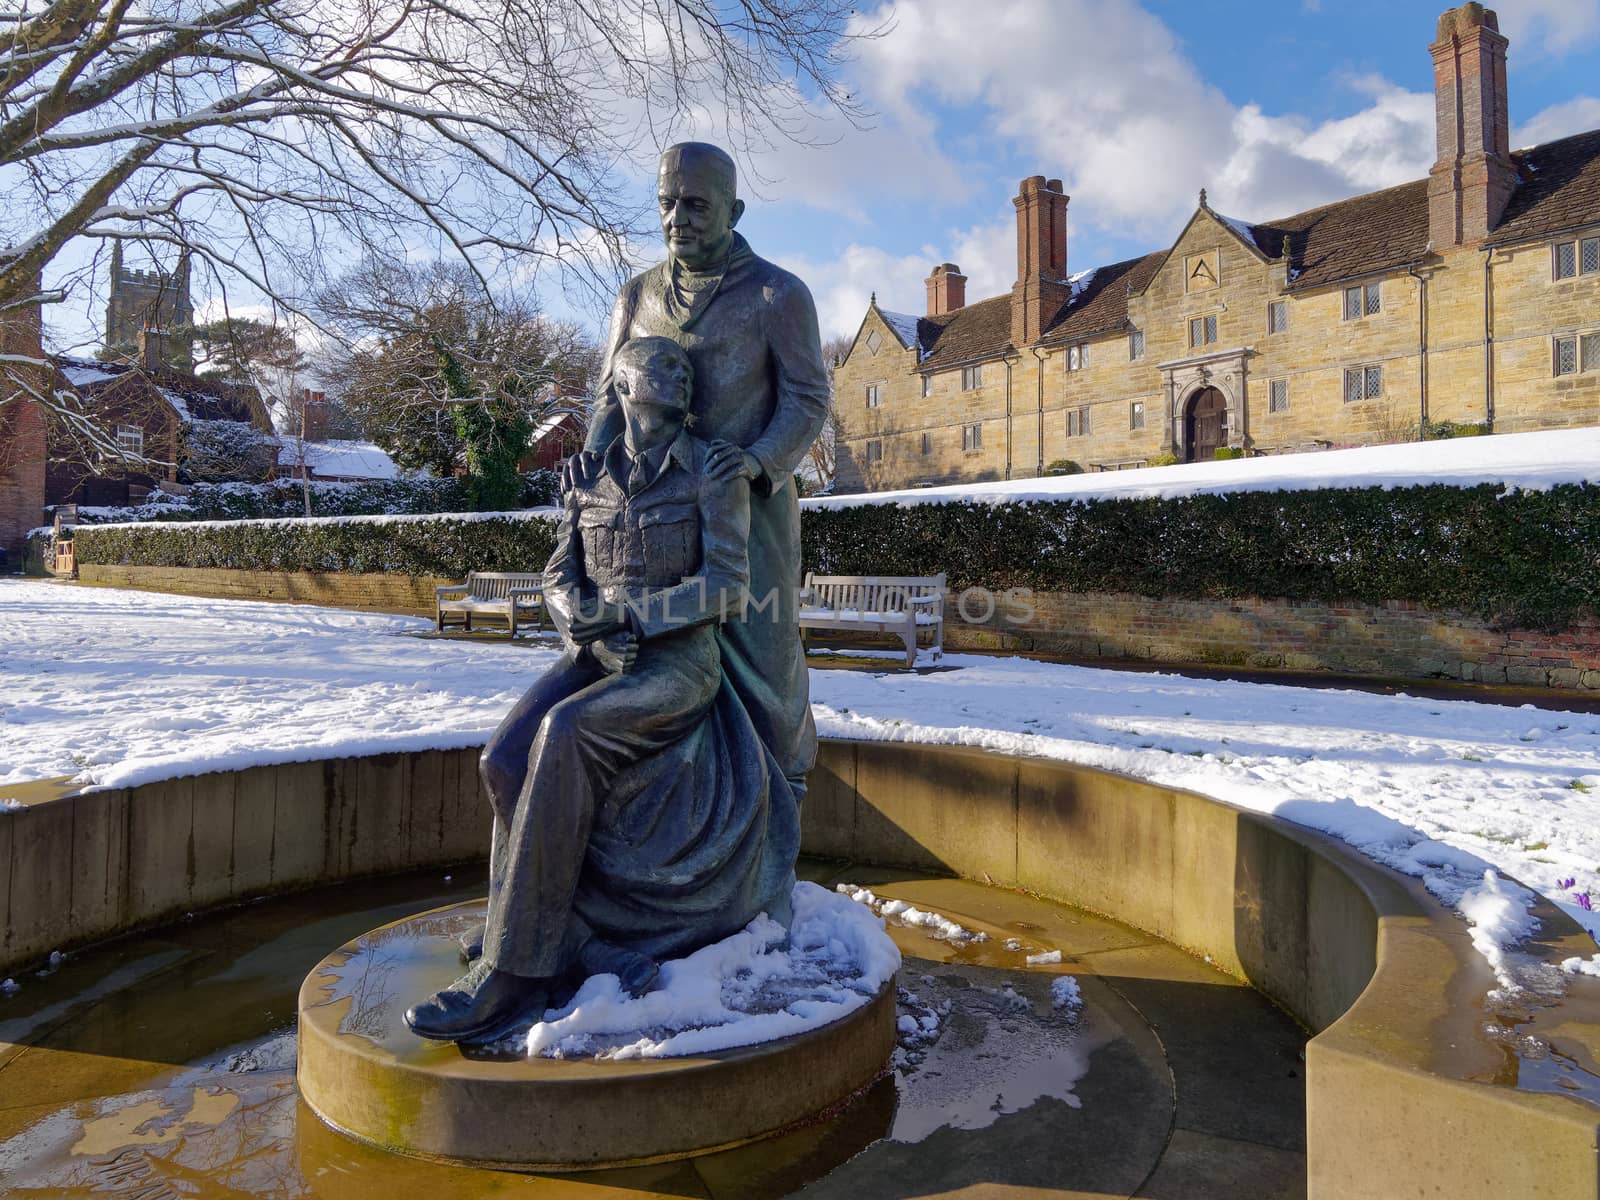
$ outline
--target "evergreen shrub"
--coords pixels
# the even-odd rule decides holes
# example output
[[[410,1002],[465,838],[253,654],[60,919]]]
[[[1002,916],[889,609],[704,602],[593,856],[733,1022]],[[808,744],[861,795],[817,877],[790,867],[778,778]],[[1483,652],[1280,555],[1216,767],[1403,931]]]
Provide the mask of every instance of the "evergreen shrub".
[[[1376,604],[1394,600],[1469,613],[1500,625],[1560,630],[1582,615],[1600,614],[1600,485],[1560,485],[1545,491],[1506,491],[1496,484],[1465,487],[1437,484],[1400,488],[1338,488],[1139,499],[1052,500],[998,504],[963,502],[806,509],[801,525],[805,568],[823,574],[926,575],[945,572],[952,587],[1020,588],[1069,593],[1123,592],[1155,597],[1206,599],[1264,598]]]

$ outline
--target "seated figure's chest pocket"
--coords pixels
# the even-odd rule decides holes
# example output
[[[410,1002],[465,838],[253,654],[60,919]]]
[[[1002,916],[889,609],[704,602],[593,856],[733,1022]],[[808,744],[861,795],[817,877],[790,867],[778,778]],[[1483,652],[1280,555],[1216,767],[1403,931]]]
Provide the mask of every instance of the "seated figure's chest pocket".
[[[619,509],[603,505],[589,505],[579,511],[579,529],[586,573],[596,582],[603,584],[617,581],[621,574],[621,513]]]
[[[701,561],[700,530],[698,506],[692,502],[657,505],[643,510],[637,516],[648,583],[653,587],[671,586],[698,573]]]

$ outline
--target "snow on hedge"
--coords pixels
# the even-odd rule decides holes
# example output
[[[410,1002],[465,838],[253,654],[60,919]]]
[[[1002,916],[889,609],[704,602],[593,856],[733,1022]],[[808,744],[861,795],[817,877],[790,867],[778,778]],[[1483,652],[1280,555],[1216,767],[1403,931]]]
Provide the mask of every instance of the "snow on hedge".
[[[835,508],[891,503],[905,505],[959,502],[1001,503],[1044,500],[1138,499],[1248,491],[1279,491],[1350,487],[1401,487],[1439,483],[1463,486],[1493,483],[1540,491],[1562,483],[1600,482],[1600,428],[1576,429],[1473,437],[1105,472],[822,497],[803,501],[804,507]]]

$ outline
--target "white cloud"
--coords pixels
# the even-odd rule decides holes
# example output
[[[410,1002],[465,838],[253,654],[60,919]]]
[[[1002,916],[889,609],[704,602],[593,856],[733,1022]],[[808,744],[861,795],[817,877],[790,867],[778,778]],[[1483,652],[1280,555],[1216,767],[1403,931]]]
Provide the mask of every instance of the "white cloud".
[[[1531,146],[1579,133],[1600,128],[1600,98],[1584,96],[1554,105],[1542,111],[1515,129],[1512,135],[1513,148]]]
[[[1600,0],[1501,0],[1495,5],[1500,29],[1512,42],[1512,54],[1525,50],[1558,58],[1581,51],[1600,39]]]
[[[1408,91],[1380,78],[1360,77],[1345,83],[1369,102],[1353,115],[1316,124],[1294,114],[1270,115],[1254,104],[1237,107],[1205,80],[1166,24],[1129,0],[903,0],[894,8],[895,33],[863,48],[862,64],[868,99],[897,121],[926,120],[933,103],[983,108],[989,132],[1038,162],[1037,171],[1065,179],[1076,221],[1159,245],[1174,234],[1204,185],[1217,206],[1244,218],[1265,219],[1424,175],[1433,157],[1432,95]]]

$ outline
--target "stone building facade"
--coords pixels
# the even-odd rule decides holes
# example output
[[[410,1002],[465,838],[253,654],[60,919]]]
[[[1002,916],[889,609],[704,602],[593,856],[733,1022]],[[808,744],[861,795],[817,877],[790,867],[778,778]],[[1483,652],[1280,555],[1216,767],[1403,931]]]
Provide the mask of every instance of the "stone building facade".
[[[1275,220],[1249,224],[1214,211],[1201,191],[1198,207],[1171,247],[1136,259],[1074,272],[1067,259],[1067,198],[1058,179],[1026,178],[1016,197],[1018,280],[1009,294],[966,303],[965,278],[955,264],[938,264],[928,277],[925,315],[886,312],[873,301],[836,376],[838,491],[852,491],[1034,476],[1072,467],[1087,470],[1408,440],[1452,426],[1504,432],[1600,424],[1600,130],[1514,152],[1509,149],[1504,38],[1493,12],[1470,3],[1442,14],[1433,45],[1439,155],[1427,178]]]

